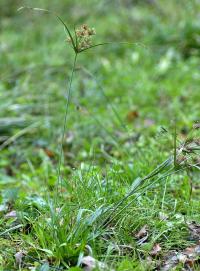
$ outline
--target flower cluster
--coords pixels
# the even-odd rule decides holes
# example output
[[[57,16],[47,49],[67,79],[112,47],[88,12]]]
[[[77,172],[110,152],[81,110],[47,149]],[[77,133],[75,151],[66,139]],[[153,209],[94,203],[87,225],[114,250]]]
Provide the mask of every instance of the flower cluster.
[[[85,24],[84,23],[81,27],[75,30],[75,43],[77,52],[80,52],[86,49],[91,47],[92,45],[92,35],[93,37],[96,33],[94,28],[90,28]],[[70,37],[67,41],[71,43],[72,41]]]

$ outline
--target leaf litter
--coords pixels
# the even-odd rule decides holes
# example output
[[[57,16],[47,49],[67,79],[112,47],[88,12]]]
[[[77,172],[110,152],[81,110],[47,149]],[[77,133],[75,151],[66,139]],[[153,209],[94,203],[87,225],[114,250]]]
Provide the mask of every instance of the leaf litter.
[[[155,243],[152,248],[147,259],[149,265],[155,264],[155,269],[153,270],[168,271],[175,270],[181,266],[181,271],[191,271],[196,270],[195,265],[199,262],[200,258],[200,224],[194,221],[186,222],[187,227],[189,231],[189,235],[188,240],[196,243],[188,247],[183,250],[177,251],[179,250],[172,250],[165,254],[163,258],[159,257],[159,261],[157,263],[153,260],[156,256],[160,256],[160,252],[162,251],[162,247],[159,243]],[[137,244],[140,245],[147,241],[149,235],[148,232],[148,226],[144,225],[134,236],[138,239]],[[168,218],[163,213],[159,215],[161,220],[165,220]]]
[[[17,218],[17,214],[15,210],[13,210],[11,211],[5,215],[6,220],[7,219],[12,218]]]
[[[138,239],[137,244],[140,245],[145,242],[148,238],[148,226],[146,225],[144,225],[135,235],[136,238]]]
[[[197,242],[196,243],[196,244],[186,248],[184,250],[180,251],[170,251],[164,258],[163,264],[161,266],[159,270],[163,271],[167,271],[174,270],[180,265],[184,266],[180,269],[184,271],[188,271],[197,270],[195,269],[194,268],[195,264],[200,260],[200,224],[199,224],[194,221],[190,222],[186,222],[189,232],[189,240]]]
[[[161,244],[156,243],[153,247],[150,253],[151,256],[157,256],[160,252],[162,249],[160,245]]]
[[[91,256],[86,256],[82,258],[80,263],[83,268],[84,271],[91,271],[97,268],[100,270],[105,270],[103,271],[107,270],[114,271],[114,270],[109,268],[106,264],[102,262],[97,260]]]
[[[180,270],[187,271],[195,270],[193,268],[194,266],[200,258],[200,241],[198,244],[187,248],[184,250],[180,252],[174,251],[170,252],[165,258],[165,260],[163,264],[159,270],[163,271],[167,271],[174,270],[177,266],[181,265],[184,267]]]

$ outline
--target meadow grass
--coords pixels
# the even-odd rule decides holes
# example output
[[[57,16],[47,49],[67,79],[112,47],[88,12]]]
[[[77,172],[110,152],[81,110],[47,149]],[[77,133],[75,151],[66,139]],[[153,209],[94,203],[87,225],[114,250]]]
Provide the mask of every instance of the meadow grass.
[[[56,4],[52,1],[34,1],[34,6],[52,10],[59,14],[69,29],[86,23],[95,27],[97,34],[94,39],[96,44],[106,44],[81,53],[72,49],[66,41],[67,35],[54,17],[28,11],[21,13],[15,11],[24,4],[33,5],[28,1],[17,1],[8,11],[2,3],[3,15],[1,25],[1,80],[0,84],[1,106],[0,118],[1,158],[0,185],[1,189],[0,236],[0,263],[3,270],[81,270],[82,257],[89,255],[107,264],[109,270],[152,270],[163,261],[163,257],[173,250],[179,251],[196,243],[191,237],[186,223],[194,220],[197,224],[200,220],[199,189],[199,130],[191,128],[199,119],[199,44],[195,37],[198,33],[197,22],[197,1],[183,1],[184,10],[180,4],[169,1],[166,7],[161,0],[157,3],[130,4],[129,2],[111,1],[112,5],[103,1],[85,1],[82,5],[77,1],[60,2]],[[163,250],[149,265],[149,256],[155,244],[159,244]],[[143,242],[137,238],[137,232],[146,225],[148,229],[148,238]],[[22,261],[17,263],[14,256],[18,252],[23,253]],[[17,215],[9,218],[5,216],[11,211],[16,211]],[[66,81],[69,87],[66,93]],[[119,44],[126,41],[130,44]]]

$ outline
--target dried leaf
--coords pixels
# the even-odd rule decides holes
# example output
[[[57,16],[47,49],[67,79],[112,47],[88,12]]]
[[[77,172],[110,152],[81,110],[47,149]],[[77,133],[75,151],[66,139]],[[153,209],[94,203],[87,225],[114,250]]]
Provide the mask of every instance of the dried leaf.
[[[97,267],[97,265],[96,261],[93,257],[89,256],[85,256],[87,257],[83,257],[81,261],[82,266],[83,266],[85,271],[89,271],[95,269],[93,268]]]
[[[147,241],[148,237],[148,232],[147,235],[137,241],[137,244],[140,245],[141,245]]]
[[[5,218],[16,218],[17,216],[16,210],[15,212],[14,210],[10,212],[5,215]]]
[[[187,256],[181,253],[177,255],[177,258],[179,262],[184,264],[187,260]]]
[[[194,245],[196,246],[189,247],[184,250],[180,252],[173,252],[165,258],[165,261],[163,265],[160,269],[162,271],[169,271],[176,267],[179,263],[182,263],[184,266],[185,267],[181,270],[191,270],[191,268],[199,258],[200,254],[200,245]]]
[[[199,256],[200,256],[200,245],[196,245],[191,247],[186,248],[183,252],[184,254],[191,258],[191,257],[195,258]]]
[[[147,241],[148,237],[148,233],[147,229],[148,231],[147,225],[144,225],[136,235],[135,233],[135,237],[140,240],[137,241],[137,244],[140,245]]]
[[[137,117],[138,119],[139,115],[138,111],[134,110],[129,112],[128,113],[126,117],[128,122],[133,122]]]
[[[49,158],[51,158],[55,157],[55,153],[49,149],[45,148],[44,151]]]
[[[169,271],[173,269],[177,264],[178,266],[179,261],[177,255],[179,253],[175,252],[170,252],[170,254],[165,257],[165,261],[161,268],[159,269],[162,271]]]
[[[187,223],[188,228],[190,232],[190,238],[191,240],[195,240],[199,241],[200,239],[200,225],[198,224],[194,221],[193,221],[189,223]]]
[[[147,225],[144,225],[139,231],[136,235],[135,233],[135,237],[139,239],[146,236],[148,233],[147,231],[148,229]]]
[[[193,129],[199,129],[200,127],[200,123],[197,123],[193,124]]]
[[[90,271],[95,269],[96,268],[100,269],[101,270],[111,270],[107,265],[102,262],[99,261],[90,256],[86,256],[82,258],[80,263],[83,267],[83,270],[86,271]],[[114,271],[113,269],[112,271]]]
[[[153,246],[153,247],[150,253],[152,256],[157,256],[162,249],[160,245],[157,243]]]
[[[21,251],[17,252],[14,256],[15,256],[15,260],[17,265],[21,265],[22,261],[22,259],[24,255],[23,251]]]

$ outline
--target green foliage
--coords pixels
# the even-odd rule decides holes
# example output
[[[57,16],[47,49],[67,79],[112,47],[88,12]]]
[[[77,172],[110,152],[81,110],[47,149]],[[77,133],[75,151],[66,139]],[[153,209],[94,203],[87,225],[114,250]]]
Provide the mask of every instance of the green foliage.
[[[66,111],[66,79],[70,79],[74,52],[66,42],[67,34],[54,17],[28,10],[22,13],[15,12],[22,5],[33,5],[32,1],[5,1],[0,3],[1,27],[0,98],[0,157],[0,267],[4,270],[70,270],[82,270],[81,264],[77,267],[83,256],[90,255],[116,270],[149,270],[148,259],[155,243],[160,244],[162,250],[158,258],[174,248],[178,251],[189,246],[195,242],[191,237],[186,222],[191,220],[200,221],[199,192],[199,130],[194,131],[191,126],[199,120],[200,78],[198,71],[199,65],[199,25],[197,20],[198,6],[197,1],[169,1],[165,4],[161,1],[84,1],[56,1],[38,0],[33,2],[35,7],[53,10],[66,25],[65,30],[73,31],[73,26],[80,27],[84,22],[96,28],[95,44],[107,43],[79,54],[74,71],[69,107],[66,116],[66,127],[63,134],[63,118]],[[145,224],[148,229],[148,238],[141,244],[136,235]],[[19,251],[23,252],[22,263],[17,263],[14,256]],[[60,158],[60,181],[59,186],[57,167]],[[171,120],[176,121],[177,137],[174,133],[174,125]],[[10,211],[17,211],[16,216],[8,217]],[[155,268],[157,263],[155,258],[151,267]],[[58,147],[62,143],[63,156]],[[183,149],[174,150],[176,144]]]

